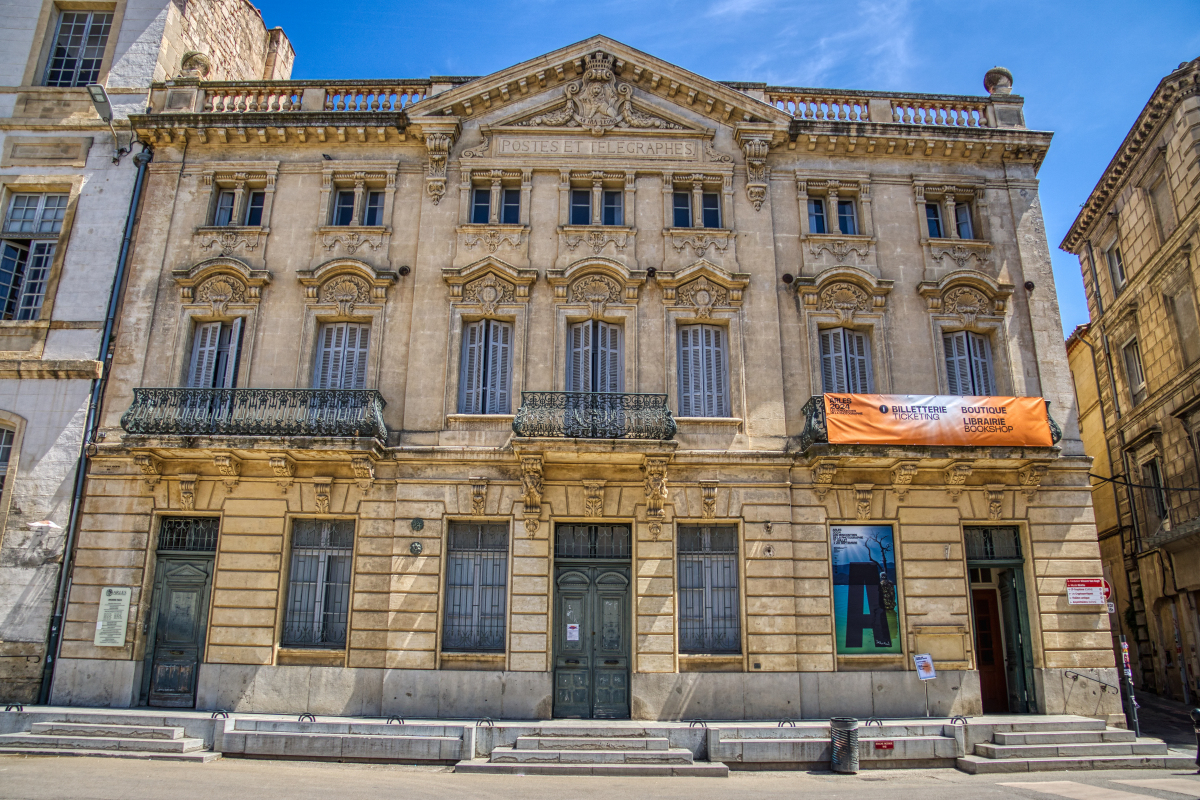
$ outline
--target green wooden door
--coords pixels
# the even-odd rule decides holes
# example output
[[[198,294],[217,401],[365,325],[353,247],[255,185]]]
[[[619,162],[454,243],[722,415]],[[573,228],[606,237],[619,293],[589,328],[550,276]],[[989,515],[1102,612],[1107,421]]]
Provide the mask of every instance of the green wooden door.
[[[554,716],[570,718],[624,719],[629,717],[630,643],[630,569],[627,563],[559,564],[556,568],[555,624],[554,641],[555,674]]]
[[[203,657],[213,560],[211,556],[173,556],[160,556],[157,566],[147,652],[148,666],[145,693],[146,704],[157,707],[194,708],[198,666]]]

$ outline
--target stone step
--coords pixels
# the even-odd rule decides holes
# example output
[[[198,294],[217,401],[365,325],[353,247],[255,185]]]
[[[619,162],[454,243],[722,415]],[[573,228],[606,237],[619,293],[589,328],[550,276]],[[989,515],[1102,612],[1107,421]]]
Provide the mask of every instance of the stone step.
[[[511,747],[497,747],[492,750],[490,761],[495,764],[513,763],[518,764],[551,763],[588,765],[603,764],[653,764],[664,765],[693,764],[692,751],[682,748],[672,748],[664,750],[631,749],[621,750],[589,750],[573,749],[559,750],[537,749],[519,749]]]
[[[995,743],[1001,745],[1037,745],[1060,744],[1090,744],[1110,742],[1132,742],[1137,738],[1134,731],[1123,729],[1111,728],[1104,731],[1060,731],[1029,733],[996,732],[993,737]]]
[[[230,756],[311,758],[334,760],[343,759],[366,760],[456,762],[462,757],[463,741],[461,737],[429,735],[420,736],[246,731],[225,731],[221,741],[222,752]]]
[[[1185,769],[1192,773],[1195,769],[1194,756],[1169,754],[1152,756],[1103,756],[1090,758],[1066,757],[1024,759],[990,759],[977,755],[960,756],[955,762],[959,770],[972,774],[986,774],[1073,770],[1138,769]]]
[[[1030,715],[1027,719],[990,723],[996,731],[1002,730],[1017,733],[1024,732],[1074,732],[1103,731],[1107,730],[1107,724],[1104,720],[1085,718],[1064,720],[1059,718],[1046,718]]]
[[[669,749],[669,740],[664,737],[601,737],[536,735],[538,736],[519,736],[514,746],[517,750],[631,750],[665,751]]]
[[[0,747],[13,748],[63,749],[176,753],[186,753],[205,749],[204,739],[196,738],[158,739],[145,739],[93,736],[61,736],[26,733],[0,734]]]
[[[154,751],[78,749],[51,747],[12,747],[0,744],[0,755],[7,755],[73,757],[100,757],[154,760],[164,760],[205,763],[222,758],[220,753],[202,750],[180,753]]]
[[[559,775],[568,776],[589,775],[602,776],[657,777],[688,776],[693,777],[728,777],[728,767],[721,763],[662,764],[616,763],[579,764],[571,763],[494,763],[481,758],[460,762],[454,767],[454,772],[474,774]]]
[[[1001,745],[989,743],[979,743],[975,745],[975,754],[989,759],[1084,758],[1110,756],[1161,756],[1167,754],[1167,747],[1162,741],[1155,739],[1140,739],[1132,742],[1123,742],[1079,744],[1025,745]]]
[[[31,733],[36,735],[69,736],[77,737],[86,736],[109,738],[163,740],[175,740],[184,738],[186,730],[182,727],[164,727],[112,724],[97,724],[54,722],[36,722],[31,725]]]

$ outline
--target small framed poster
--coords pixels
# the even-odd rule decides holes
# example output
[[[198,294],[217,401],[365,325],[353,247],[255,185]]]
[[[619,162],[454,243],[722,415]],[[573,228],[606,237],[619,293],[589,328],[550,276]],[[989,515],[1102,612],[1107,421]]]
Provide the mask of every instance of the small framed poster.
[[[126,636],[132,591],[130,587],[106,587],[101,590],[94,642],[96,647],[125,647]]]
[[[913,658],[915,667],[920,681],[931,680],[936,678],[936,672],[932,658],[930,654],[914,654]]]
[[[838,655],[879,654],[902,654],[902,641],[899,632],[897,579],[893,525],[832,525],[830,529],[836,638],[836,647]]]
[[[567,625],[566,637],[567,641],[580,641],[580,625],[572,623]]]

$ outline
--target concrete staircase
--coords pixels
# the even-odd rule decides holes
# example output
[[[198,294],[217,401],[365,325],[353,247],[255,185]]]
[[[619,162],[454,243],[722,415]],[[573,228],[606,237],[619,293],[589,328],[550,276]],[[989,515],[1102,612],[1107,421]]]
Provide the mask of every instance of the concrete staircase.
[[[357,762],[384,761],[388,762],[453,764],[474,750],[473,727],[431,724],[386,724],[379,722],[303,722],[267,719],[236,718],[225,720],[215,743],[222,753],[230,757],[275,758]]]
[[[781,727],[752,726],[735,723],[718,723],[707,730],[708,758],[745,769],[829,769],[832,748],[829,723],[825,721],[797,721]],[[891,721],[878,726],[872,725],[859,727],[860,769],[899,769],[953,767],[959,751],[955,736],[956,727],[939,722]]]
[[[0,754],[48,755],[61,756],[93,756],[200,762],[208,762],[220,758],[222,754],[207,750],[203,739],[186,737],[183,727],[140,725],[67,723],[60,722],[35,722],[28,733],[12,733],[0,735]]]
[[[1194,756],[1169,753],[1166,743],[1154,738],[1137,738],[1133,731],[1107,727],[1102,720],[1081,720],[1057,723],[1053,729],[1035,723],[1002,725],[995,726],[991,742],[976,742],[973,747],[974,753],[957,758],[957,768],[972,774],[1004,773],[1066,770],[1146,768],[1159,769],[1195,769]]]
[[[473,759],[460,762],[454,771],[466,773],[544,775],[694,776],[727,777],[728,769],[724,764],[696,762],[692,750],[681,747],[672,747],[665,730],[614,729],[591,732],[584,730],[520,735],[513,744],[494,747],[488,759]]]

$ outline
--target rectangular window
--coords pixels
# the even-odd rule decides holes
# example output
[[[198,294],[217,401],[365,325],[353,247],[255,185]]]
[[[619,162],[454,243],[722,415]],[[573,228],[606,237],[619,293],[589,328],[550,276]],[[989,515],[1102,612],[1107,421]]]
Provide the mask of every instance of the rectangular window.
[[[242,318],[236,318],[232,323],[216,322],[198,323],[195,328],[187,385],[190,388],[235,388],[240,358],[243,323]]]
[[[623,213],[623,192],[619,191],[604,191],[603,195],[602,224],[609,225],[619,226],[624,224]]]
[[[1200,358],[1200,327],[1198,323],[1196,307],[1191,289],[1187,288],[1170,299],[1170,304],[1173,315],[1180,344],[1180,353],[1184,366],[1190,365]]]
[[[837,200],[839,231],[844,235],[858,235],[855,204],[853,200]]]
[[[0,244],[0,318],[8,320],[38,320],[57,244],[52,241],[34,240],[30,241],[5,241]]]
[[[67,206],[68,194],[13,194],[4,222],[4,234],[60,234]]]
[[[1120,250],[1118,245],[1114,244],[1105,251],[1105,256],[1108,266],[1115,287],[1118,291],[1126,285],[1127,278]]]
[[[937,203],[925,203],[925,212],[927,224],[928,234],[930,238],[943,238],[943,229],[940,208]]]
[[[511,323],[492,320],[482,320],[464,325],[463,334],[459,402],[459,414],[511,414],[511,387],[513,327]]]
[[[264,207],[265,205],[265,192],[261,191],[251,191],[248,197],[244,223],[246,226],[255,227],[262,225]]]
[[[0,428],[0,492],[2,492],[5,485],[14,437],[14,431],[7,428]]]
[[[294,521],[287,600],[281,643],[285,646],[321,648],[344,648],[346,644],[353,556],[354,524],[353,520],[319,520],[299,519]]]
[[[1163,521],[1167,519],[1169,507],[1167,496],[1162,477],[1160,461],[1156,458],[1141,465],[1141,479],[1146,528],[1142,535],[1150,535],[1157,531]]]
[[[673,225],[677,228],[688,228],[692,227],[692,219],[691,196],[690,192],[675,191],[673,195]]]
[[[1151,186],[1148,192],[1157,223],[1163,240],[1169,237],[1176,228],[1176,218],[1173,200],[1167,178],[1165,174]]]
[[[873,374],[868,334],[844,328],[832,328],[820,331],[820,342],[823,391],[829,393],[873,393]]]
[[[505,650],[508,534],[507,525],[451,522],[448,527],[448,548],[446,570],[446,602],[442,641],[443,651],[496,652]]]
[[[566,391],[571,392],[624,392],[623,326],[594,320],[572,325],[568,333],[569,337]]]
[[[361,390],[366,388],[367,359],[369,350],[370,325],[350,323],[328,323],[321,326],[313,378],[313,389]]]
[[[827,233],[825,206],[823,199],[815,198],[808,199],[808,216],[810,233],[815,234],[823,234]]]
[[[81,87],[98,81],[102,61],[113,18],[112,12],[62,11],[59,17],[52,48],[48,60],[44,82],[45,86],[66,87]]]
[[[521,193],[519,189],[504,189],[502,193],[502,204],[500,220],[504,224],[515,225],[520,223],[520,197]]]
[[[702,200],[703,227],[708,228],[721,228],[722,224],[720,202],[720,196],[716,193],[703,193]]]
[[[680,653],[741,653],[740,628],[737,527],[732,526],[681,526],[677,529]]]
[[[490,189],[486,188],[475,188],[473,191],[473,197],[471,223],[476,224],[486,224],[490,222]]]
[[[340,191],[336,193],[333,225],[338,226],[349,226],[354,224],[355,191]]]
[[[1122,348],[1126,371],[1126,376],[1132,402],[1135,406],[1146,398],[1147,390],[1139,344],[1135,337],[1127,343]]]
[[[233,224],[236,194],[233,191],[225,190],[218,193],[213,222],[214,226],[228,226]]]
[[[381,226],[384,224],[383,215],[385,193],[381,191],[372,191],[367,193],[363,224],[366,226]]]
[[[710,325],[680,326],[678,336],[679,415],[685,417],[726,417],[730,415],[729,409],[727,337],[724,327]]]
[[[960,239],[974,239],[970,206],[966,204],[958,204],[955,206],[956,226],[957,234]]]
[[[575,225],[590,225],[592,220],[591,215],[591,190],[571,190],[570,224]]]
[[[995,392],[994,375],[989,337],[966,331],[943,334],[943,342],[949,394],[964,396],[992,396]]]

